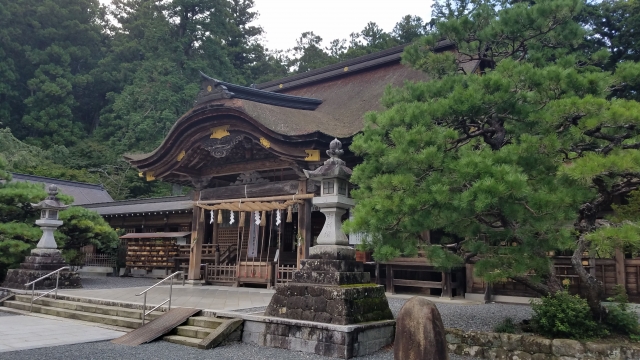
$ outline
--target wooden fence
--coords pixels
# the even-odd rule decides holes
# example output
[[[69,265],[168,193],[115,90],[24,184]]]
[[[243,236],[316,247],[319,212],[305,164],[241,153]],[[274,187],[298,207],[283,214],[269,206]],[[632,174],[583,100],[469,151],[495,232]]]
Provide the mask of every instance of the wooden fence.
[[[605,290],[605,298],[615,295],[615,285],[624,285],[630,299],[635,302],[640,302],[640,258],[625,259],[624,254],[619,250],[614,259],[599,259],[586,257],[582,259],[585,269],[602,282]],[[584,285],[572,267],[570,257],[559,256],[554,258],[554,265],[557,275],[560,279],[569,281],[569,292],[578,293],[583,289]],[[501,283],[493,284],[493,294],[498,295],[534,297],[538,295],[521,284],[513,281],[506,281]],[[483,280],[473,276],[473,265],[467,265],[467,279],[466,292],[473,293],[484,293],[486,285]]]
[[[296,265],[279,265],[281,266],[277,266],[277,269],[276,284],[286,283],[292,281],[293,279],[293,274],[297,269]]]
[[[109,254],[105,254],[85,253],[83,261],[83,266],[89,266],[110,267],[116,267],[116,256]]]
[[[205,280],[209,283],[219,284],[220,283],[236,283],[237,279],[237,265],[221,265],[207,264],[205,270]]]

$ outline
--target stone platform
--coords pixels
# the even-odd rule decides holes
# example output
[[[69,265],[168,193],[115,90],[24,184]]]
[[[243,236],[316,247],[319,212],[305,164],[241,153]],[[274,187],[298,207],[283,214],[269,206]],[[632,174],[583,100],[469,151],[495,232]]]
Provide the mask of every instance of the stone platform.
[[[346,359],[371,354],[394,342],[395,328],[395,320],[377,321],[352,325],[338,325],[265,316],[261,313],[243,314],[232,312],[211,312],[211,314],[220,317],[228,317],[243,318],[244,324],[242,342],[262,346],[312,353],[323,356]]]
[[[26,284],[50,273],[52,271],[16,269],[10,269],[7,274],[5,281],[1,286],[13,289],[23,289],[30,290],[31,287],[26,288],[25,285]],[[65,289],[82,288],[81,281],[79,274],[75,272],[61,271],[59,279],[59,289]],[[42,280],[35,284],[35,290],[43,290],[55,288],[56,282],[56,277],[54,276]]]
[[[4,287],[14,289],[26,289],[25,284],[35,280],[67,265],[65,261],[62,257],[59,250],[55,249],[35,249],[31,251],[31,255],[26,257],[24,262],[21,264],[19,269],[12,269],[8,270],[6,278],[2,285]],[[59,288],[63,289],[82,288],[81,281],[79,274],[75,272],[65,271],[61,271],[59,277]],[[43,279],[35,284],[35,290],[42,290],[55,288],[56,284],[56,276],[54,275],[49,278]]]

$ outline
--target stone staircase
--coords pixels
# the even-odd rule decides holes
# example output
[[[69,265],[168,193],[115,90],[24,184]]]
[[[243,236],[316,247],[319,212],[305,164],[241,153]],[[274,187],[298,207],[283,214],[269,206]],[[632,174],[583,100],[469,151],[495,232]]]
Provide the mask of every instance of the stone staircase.
[[[142,325],[141,310],[121,307],[101,305],[89,303],[48,298],[44,297],[33,302],[33,312],[54,316],[72,319],[119,327],[131,329],[136,329]],[[30,295],[22,295],[16,294],[14,300],[5,300],[2,305],[7,308],[29,312],[31,297]],[[162,312],[154,312],[146,316],[148,320],[152,320],[163,314]]]
[[[224,319],[202,316],[193,316],[188,319],[185,325],[181,325],[175,328],[171,334],[163,337],[163,340],[178,344],[201,348],[209,348],[214,347],[223,342],[241,341],[241,327],[234,327],[234,320],[237,321],[237,319]],[[215,344],[210,342],[218,342]]]
[[[84,302],[48,298],[44,297],[34,301],[32,313],[37,313],[112,326],[122,328],[119,330],[136,329],[142,326],[141,310],[121,307],[95,304]],[[203,316],[192,316],[184,323],[173,329],[169,335],[165,335],[162,339],[173,343],[205,349],[217,346],[223,343],[241,340],[242,320],[236,319],[226,319]],[[8,311],[17,310],[22,313],[29,312],[31,296],[16,294],[13,299],[3,301],[0,305],[1,310],[3,305]],[[155,319],[165,313],[156,311],[147,315],[147,322]]]

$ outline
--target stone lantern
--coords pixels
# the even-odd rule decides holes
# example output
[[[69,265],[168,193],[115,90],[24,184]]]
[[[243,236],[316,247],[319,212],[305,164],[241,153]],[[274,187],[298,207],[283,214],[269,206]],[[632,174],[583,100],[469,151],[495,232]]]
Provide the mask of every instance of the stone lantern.
[[[321,193],[319,197],[314,197],[313,202],[326,217],[325,224],[317,240],[317,245],[310,248],[309,256],[313,258],[329,258],[343,260],[355,260],[355,250],[349,246],[348,239],[342,230],[342,215],[356,203],[348,197],[349,191],[349,179],[353,171],[339,158],[344,153],[341,142],[335,138],[330,144],[330,150],[326,151],[330,157],[325,163],[314,171],[304,170],[307,178],[321,182]]]
[[[57,248],[54,236],[54,231],[64,223],[58,219],[59,212],[67,208],[57,197],[58,189],[56,185],[50,185],[48,188],[48,196],[42,201],[36,204],[31,204],[34,209],[39,209],[41,214],[40,219],[36,220],[36,224],[42,228],[43,232],[42,236],[35,249],[31,250],[30,256],[26,257],[24,262],[20,264],[20,269],[10,269],[7,273],[3,287],[18,289],[25,289],[25,284],[40,278],[52,272],[68,265]],[[60,288],[75,288],[82,287],[79,275],[75,272],[65,270],[60,272],[59,279]],[[35,285],[35,289],[47,289],[55,287],[56,282],[55,277],[38,281]]]
[[[49,196],[42,201],[36,204],[31,204],[34,209],[41,209],[41,216],[39,220],[36,220],[36,224],[43,230],[43,234],[35,249],[30,253],[34,254],[55,253],[61,253],[57,249],[57,245],[54,238],[54,231],[64,223],[58,219],[59,212],[67,208],[69,206],[63,204],[57,197],[58,190],[57,186],[53,184],[49,186],[48,191]]]
[[[370,273],[363,271],[363,264],[355,261],[355,249],[348,245],[348,240],[342,229],[341,216],[350,208],[354,206],[354,201],[348,197],[349,191],[348,181],[352,172],[340,158],[343,153],[341,141],[335,139],[330,144],[330,150],[326,151],[330,158],[324,164],[314,171],[304,170],[307,177],[321,182],[321,195],[313,198],[313,202],[326,217],[324,226],[317,240],[317,245],[310,248],[308,259],[301,260],[301,269],[293,273],[293,278],[290,282],[276,286],[276,292],[265,312],[266,316],[306,321],[344,325],[389,320],[393,319],[385,294],[384,287],[371,283]]]

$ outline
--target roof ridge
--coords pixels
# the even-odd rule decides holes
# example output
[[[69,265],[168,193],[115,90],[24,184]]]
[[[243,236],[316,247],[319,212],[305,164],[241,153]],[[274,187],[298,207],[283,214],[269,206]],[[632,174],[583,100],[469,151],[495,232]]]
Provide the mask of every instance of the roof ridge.
[[[289,82],[306,78],[342,68],[346,66],[351,66],[373,60],[390,55],[403,52],[405,47],[409,44],[403,44],[391,48],[368,54],[329,65],[302,73],[288,76],[286,77],[254,85],[258,89],[262,89],[281,84],[285,84]]]
[[[171,196],[158,197],[146,198],[139,198],[120,200],[109,202],[95,203],[83,205],[81,206],[86,207],[93,207],[116,206],[120,205],[133,204],[156,203],[163,202],[163,200],[167,200],[186,201],[192,201],[188,195],[173,195]]]
[[[16,178],[26,180],[29,178],[36,180],[44,180],[49,181],[56,182],[61,184],[78,185],[90,188],[93,188],[101,190],[106,190],[102,184],[95,184],[70,180],[68,180],[53,178],[36,175],[26,174],[14,172],[11,172],[12,178]],[[46,181],[41,181],[44,182]]]
[[[342,72],[338,73],[335,71],[343,69],[345,70],[344,74],[349,74],[353,72],[346,72],[347,68],[352,67],[356,67],[358,71],[392,62],[400,60],[405,48],[412,43],[407,43],[399,45],[383,50],[343,61],[316,69],[263,83],[252,85],[254,88],[277,92],[281,89],[284,90],[323,80],[327,78],[338,76],[342,76]],[[452,42],[444,39],[437,42],[433,50],[439,50],[456,45]]]

